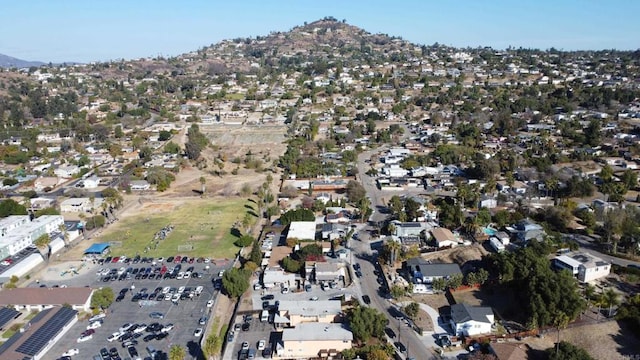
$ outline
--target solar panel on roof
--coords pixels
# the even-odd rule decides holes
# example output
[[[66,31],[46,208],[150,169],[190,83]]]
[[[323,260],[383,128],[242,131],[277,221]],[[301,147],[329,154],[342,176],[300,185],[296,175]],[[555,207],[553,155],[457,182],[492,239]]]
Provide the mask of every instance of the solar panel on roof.
[[[2,307],[4,308],[0,308],[0,328],[4,327],[5,325],[17,316],[17,315],[21,313],[19,312],[14,309],[6,307]]]
[[[77,311],[70,308],[63,307],[51,318],[38,329],[23,343],[15,351],[28,355],[33,356],[39,353],[49,342],[53,338],[61,331],[64,326],[68,324],[71,319],[77,314]]]

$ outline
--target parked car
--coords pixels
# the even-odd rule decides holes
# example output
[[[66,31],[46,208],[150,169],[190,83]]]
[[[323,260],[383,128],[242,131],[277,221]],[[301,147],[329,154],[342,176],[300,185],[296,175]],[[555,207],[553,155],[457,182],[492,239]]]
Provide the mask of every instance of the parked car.
[[[164,318],[164,314],[159,312],[151,312],[149,315],[150,318],[155,319],[162,319]]]
[[[201,328],[196,328],[194,332],[194,336],[196,337],[200,337],[202,335],[203,331],[203,329]]]

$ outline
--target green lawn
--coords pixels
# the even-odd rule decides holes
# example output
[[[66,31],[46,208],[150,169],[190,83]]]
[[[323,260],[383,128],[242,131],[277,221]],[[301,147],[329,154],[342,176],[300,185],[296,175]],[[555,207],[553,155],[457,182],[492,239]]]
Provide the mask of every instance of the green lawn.
[[[239,250],[233,243],[237,238],[230,232],[234,222],[241,221],[249,209],[245,205],[255,209],[255,205],[245,199],[233,198],[231,199],[194,199],[174,208],[148,214],[142,214],[124,219],[110,227],[97,241],[102,242],[114,242],[110,252],[114,255],[125,255],[131,257],[137,254],[158,257],[166,257],[178,254],[190,256],[199,256],[220,259],[226,258],[231,260]],[[174,226],[173,231],[163,240],[154,241],[154,235],[162,228],[170,224]],[[194,249],[177,249],[181,245],[191,245]]]

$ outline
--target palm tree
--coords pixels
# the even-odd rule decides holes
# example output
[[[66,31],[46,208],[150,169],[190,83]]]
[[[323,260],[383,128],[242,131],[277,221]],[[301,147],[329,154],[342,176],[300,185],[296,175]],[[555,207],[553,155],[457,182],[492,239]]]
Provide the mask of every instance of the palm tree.
[[[602,296],[604,305],[609,307],[608,316],[611,317],[612,310],[613,306],[615,306],[619,304],[619,294],[612,289],[606,289],[608,290],[604,292]]]
[[[182,346],[178,345],[174,345],[170,348],[169,353],[169,360],[182,360],[184,359],[186,355],[186,351],[185,350]]]
[[[586,298],[587,302],[587,306],[590,307],[591,303],[591,300],[595,298],[596,293],[596,289],[593,285],[589,284],[586,284],[584,291],[584,294]]]
[[[557,334],[556,353],[558,353],[560,341],[560,330],[566,328],[568,324],[570,319],[569,319],[568,315],[561,311],[556,313],[554,317],[553,322],[554,326],[556,326],[557,330]]]
[[[199,181],[201,185],[201,195],[204,195],[205,193],[206,188],[205,186],[206,182],[206,178],[202,176],[199,179]]]

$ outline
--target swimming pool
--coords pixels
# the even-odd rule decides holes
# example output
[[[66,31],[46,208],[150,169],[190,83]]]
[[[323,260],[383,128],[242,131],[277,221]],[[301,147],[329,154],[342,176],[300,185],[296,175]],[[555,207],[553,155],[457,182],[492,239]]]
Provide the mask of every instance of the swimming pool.
[[[496,232],[497,234],[497,230],[489,227],[485,227],[484,226],[483,231],[486,235],[491,236],[495,235]]]

